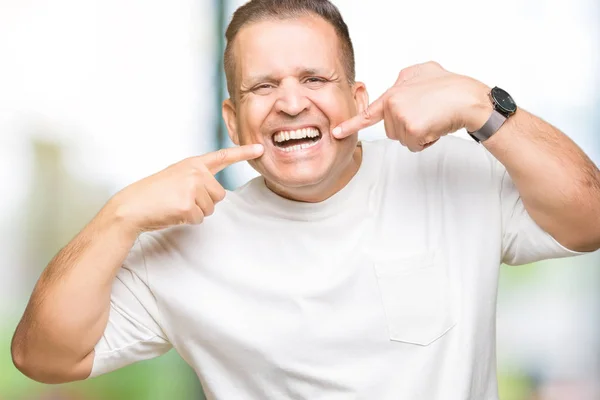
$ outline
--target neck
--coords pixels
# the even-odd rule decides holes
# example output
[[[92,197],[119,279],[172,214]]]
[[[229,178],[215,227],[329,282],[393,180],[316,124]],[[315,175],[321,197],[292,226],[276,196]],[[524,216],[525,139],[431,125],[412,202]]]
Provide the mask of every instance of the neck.
[[[308,187],[291,188],[285,187],[265,180],[266,186],[272,191],[278,195],[287,199],[301,202],[314,203],[320,202],[329,198],[338,192],[346,186],[359,170],[362,160],[362,147],[359,142],[352,156],[344,167],[340,168],[340,172],[331,176],[319,183]]]

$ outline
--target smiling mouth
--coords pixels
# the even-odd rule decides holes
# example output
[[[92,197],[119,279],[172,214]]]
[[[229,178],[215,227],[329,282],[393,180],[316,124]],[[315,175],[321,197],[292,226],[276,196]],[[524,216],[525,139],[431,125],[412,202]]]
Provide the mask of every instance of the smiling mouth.
[[[321,140],[322,136],[321,132],[315,127],[309,127],[295,130],[285,131],[278,131],[273,136],[273,141],[276,147],[277,147],[284,151],[289,152],[302,150],[314,146]]]

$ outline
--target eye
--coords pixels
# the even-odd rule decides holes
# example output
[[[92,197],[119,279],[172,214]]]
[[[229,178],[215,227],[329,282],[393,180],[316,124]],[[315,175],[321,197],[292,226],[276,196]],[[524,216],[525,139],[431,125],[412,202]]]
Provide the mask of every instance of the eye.
[[[252,92],[259,95],[265,95],[270,93],[275,87],[273,84],[268,83],[264,83],[256,86],[252,89]]]
[[[304,84],[306,84],[309,88],[313,89],[317,89],[323,87],[323,86],[327,81],[326,79],[318,77],[308,77],[304,80]]]

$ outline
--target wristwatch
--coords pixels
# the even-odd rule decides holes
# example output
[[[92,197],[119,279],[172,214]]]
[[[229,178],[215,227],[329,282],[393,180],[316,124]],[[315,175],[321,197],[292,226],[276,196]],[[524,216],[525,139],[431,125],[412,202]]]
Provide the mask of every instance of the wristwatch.
[[[516,112],[517,106],[510,94],[498,87],[494,87],[489,94],[490,100],[492,101],[493,109],[492,114],[482,128],[473,132],[468,132],[471,137],[478,142],[482,142],[488,139],[497,132],[507,119]]]

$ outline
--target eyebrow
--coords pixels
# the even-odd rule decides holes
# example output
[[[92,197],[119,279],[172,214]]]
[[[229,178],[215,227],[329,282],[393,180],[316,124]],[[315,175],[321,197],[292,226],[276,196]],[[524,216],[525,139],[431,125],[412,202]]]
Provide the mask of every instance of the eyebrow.
[[[251,87],[255,85],[260,82],[276,82],[280,80],[279,78],[274,75],[268,74],[262,75],[248,76],[242,83],[242,86]],[[310,75],[308,76],[317,75],[324,76],[331,75],[331,72],[327,72],[326,70],[318,68],[299,68],[294,75],[299,76],[303,76]]]

